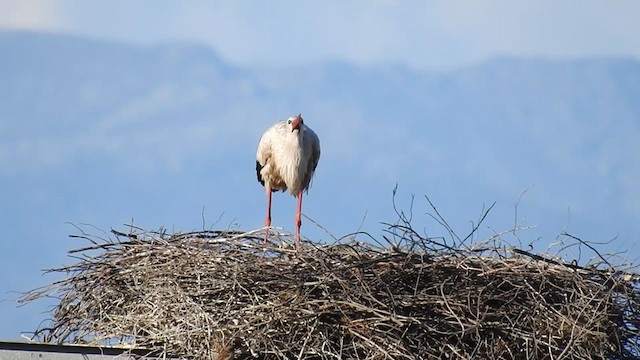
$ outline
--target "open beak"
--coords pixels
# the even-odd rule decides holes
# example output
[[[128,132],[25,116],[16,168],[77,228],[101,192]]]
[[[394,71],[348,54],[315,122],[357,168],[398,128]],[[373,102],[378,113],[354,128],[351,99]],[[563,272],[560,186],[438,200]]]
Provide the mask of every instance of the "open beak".
[[[299,114],[292,122],[292,132],[297,129],[298,130],[300,131],[301,119],[301,114]]]

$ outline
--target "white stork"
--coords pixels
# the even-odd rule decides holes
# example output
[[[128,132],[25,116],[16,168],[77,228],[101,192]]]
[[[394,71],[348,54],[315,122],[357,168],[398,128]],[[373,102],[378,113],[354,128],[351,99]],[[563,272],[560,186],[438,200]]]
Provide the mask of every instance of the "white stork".
[[[298,198],[297,210],[295,219],[296,227],[296,250],[300,249],[301,210],[303,191],[308,191],[313,176],[320,157],[320,142],[316,134],[305,124],[301,114],[277,122],[262,135],[257,149],[256,164],[257,179],[264,187],[267,194],[267,213],[265,223],[267,229],[265,235],[265,244],[268,239],[269,228],[271,224],[271,197],[273,191],[288,191]]]

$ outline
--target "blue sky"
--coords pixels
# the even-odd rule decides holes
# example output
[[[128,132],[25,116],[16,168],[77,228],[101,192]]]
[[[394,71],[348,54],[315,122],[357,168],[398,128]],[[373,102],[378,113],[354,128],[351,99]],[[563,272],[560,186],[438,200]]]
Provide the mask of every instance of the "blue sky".
[[[76,1],[0,0],[0,30],[39,30],[144,45],[172,42],[186,42],[208,46],[228,63],[250,68],[285,67],[339,60],[362,66],[399,65],[418,70],[452,71],[505,55],[525,58],[576,59],[588,57],[640,57],[640,1],[561,1],[281,1],[278,6],[262,1]],[[204,95],[197,89],[190,93],[162,87],[90,122],[82,136],[63,138],[37,133],[19,123],[0,124],[0,132],[20,134],[0,146],[0,178],[13,180],[3,195],[20,207],[0,210],[37,221],[43,213],[52,214],[53,222],[20,226],[0,220],[0,241],[12,241],[9,255],[0,253],[0,263],[15,263],[15,273],[1,273],[0,278],[11,275],[12,285],[6,288],[0,280],[0,338],[14,338],[17,331],[31,327],[40,316],[28,308],[15,309],[15,294],[9,292],[42,285],[39,269],[62,264],[69,246],[65,236],[74,230],[64,222],[86,222],[103,228],[116,227],[134,217],[146,227],[164,226],[186,231],[200,226],[202,208],[206,205],[209,225],[223,212],[222,228],[239,219],[243,227],[260,226],[263,220],[263,195],[253,176],[253,167],[230,169],[228,176],[239,189],[189,189],[190,180],[177,187],[174,182],[162,181],[162,174],[177,175],[191,171],[192,159],[208,151],[213,162],[228,155],[229,148],[247,150],[234,156],[251,165],[255,143],[261,132],[276,118],[291,115],[281,104],[268,104],[259,109],[236,108],[228,117],[251,119],[250,126],[242,127],[231,121],[215,123],[192,118],[181,126],[157,126],[154,117],[191,103],[200,104]],[[625,215],[593,236],[599,240],[613,238],[617,229],[632,229],[629,220],[640,219],[637,184],[640,164],[633,154],[640,146],[633,142],[638,132],[637,117],[614,129],[582,129],[589,139],[599,132],[613,134],[591,158],[584,155],[584,144],[574,137],[575,123],[539,123],[529,129],[541,138],[550,137],[563,140],[542,149],[538,155],[561,171],[551,180],[536,181],[538,169],[532,167],[524,179],[515,179],[510,161],[525,162],[531,160],[513,155],[496,156],[489,150],[491,136],[480,125],[467,136],[486,139],[487,148],[471,149],[488,160],[480,164],[458,149],[432,146],[421,137],[424,129],[409,128],[393,122],[372,124],[361,109],[346,109],[320,102],[302,110],[321,137],[323,152],[317,180],[304,205],[310,215],[339,233],[354,231],[367,215],[369,228],[379,229],[371,202],[388,209],[391,189],[399,181],[406,206],[408,193],[429,194],[444,208],[477,192],[474,188],[459,189],[459,198],[445,198],[437,190],[447,187],[448,176],[486,177],[478,180],[507,190],[507,200],[494,209],[500,224],[513,223],[513,206],[521,193],[528,190],[520,210],[535,225],[541,212],[559,214],[550,232],[556,234],[574,216],[577,224],[595,223],[607,212]],[[117,194],[123,189],[89,181],[77,194],[46,186],[28,194],[10,193],[16,187],[50,178],[53,185],[82,176],[77,159],[93,161],[107,157],[117,158],[115,172],[136,172],[126,190],[132,197],[123,205],[119,198],[108,204],[96,194],[104,187]],[[348,174],[338,174],[344,167],[374,179],[383,186],[376,193],[358,195],[352,203],[339,205],[344,212],[338,220],[326,203],[350,198],[359,189]],[[274,222],[292,225],[294,200],[275,196]],[[145,176],[158,176],[158,188],[164,191],[160,202],[154,192],[146,192]],[[479,213],[482,203],[469,204],[467,213],[453,213],[461,224]],[[363,159],[363,149],[373,144],[390,150]],[[601,185],[610,173],[615,173],[617,183]],[[450,134],[428,133],[434,143]],[[176,137],[191,140],[163,148]],[[489,205],[496,198],[491,194],[481,194]],[[349,119],[340,123],[340,131],[335,131],[334,119]],[[591,183],[574,181],[576,176],[595,180]],[[622,239],[637,239],[637,235],[625,232]],[[64,125],[51,126],[65,135]],[[126,129],[144,129],[144,136]],[[213,182],[223,175],[208,173]],[[622,243],[622,249],[634,248],[635,244]],[[437,124],[427,124],[425,129],[438,129]],[[244,175],[248,172],[250,178],[244,187]],[[13,323],[2,321],[9,313]],[[313,227],[305,223],[303,233]],[[430,176],[434,168],[440,177]],[[343,181],[337,190],[335,179]]]
[[[591,0],[555,1],[391,1],[387,0],[357,1],[281,1],[276,3],[256,1],[193,1],[187,2],[161,0],[129,1],[1,0],[0,5],[0,27],[57,31],[145,44],[176,40],[208,44],[230,62],[246,65],[287,65],[340,59],[359,64],[399,63],[418,68],[449,68],[474,63],[498,55],[530,56],[556,58],[572,58],[590,56],[640,56],[640,37],[637,16],[640,12],[640,3],[629,0],[605,2]]]

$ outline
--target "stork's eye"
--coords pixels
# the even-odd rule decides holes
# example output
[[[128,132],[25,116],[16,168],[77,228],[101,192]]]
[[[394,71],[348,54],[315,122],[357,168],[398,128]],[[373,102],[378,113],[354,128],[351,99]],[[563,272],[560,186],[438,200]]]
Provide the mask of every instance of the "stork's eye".
[[[291,122],[293,121],[289,119],[287,122],[289,124],[293,123]]]

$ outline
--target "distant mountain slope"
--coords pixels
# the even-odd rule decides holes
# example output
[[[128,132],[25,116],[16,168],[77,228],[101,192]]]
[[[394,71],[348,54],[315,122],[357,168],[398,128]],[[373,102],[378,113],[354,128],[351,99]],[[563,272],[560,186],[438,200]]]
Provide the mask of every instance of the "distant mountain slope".
[[[202,47],[175,45],[141,48],[114,43],[85,40],[67,36],[52,36],[29,33],[2,33],[0,37],[0,70],[3,80],[0,85],[0,96],[6,100],[6,106],[0,107],[0,119],[11,119],[19,113],[23,126],[31,125],[26,130],[47,133],[51,130],[62,130],[69,125],[89,125],[93,120],[116,115],[118,110],[125,111],[137,102],[158,100],[164,96],[169,103],[164,105],[169,108],[181,107],[182,111],[193,112],[191,101],[198,97],[206,97],[206,105],[212,107],[219,106],[238,97],[237,86],[243,82],[238,70],[221,62],[212,51]],[[164,115],[164,111],[152,112],[140,115]]]

